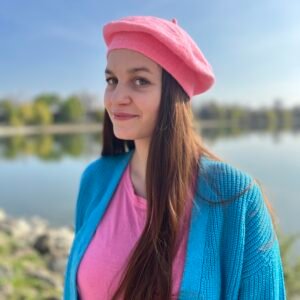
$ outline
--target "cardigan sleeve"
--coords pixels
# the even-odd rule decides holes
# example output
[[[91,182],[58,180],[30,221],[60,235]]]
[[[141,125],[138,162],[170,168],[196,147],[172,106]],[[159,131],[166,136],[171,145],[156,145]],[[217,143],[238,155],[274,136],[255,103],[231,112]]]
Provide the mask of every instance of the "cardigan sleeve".
[[[85,173],[83,172],[80,177],[79,183],[79,187],[77,193],[77,198],[75,207],[74,222],[74,231],[75,235],[77,234],[82,224],[82,213],[83,207],[82,207],[84,203],[82,197],[84,189],[85,184],[84,183],[84,175]]]
[[[90,199],[89,188],[91,184],[91,178],[93,175],[93,170],[95,163],[91,163],[84,169],[80,177],[76,203],[75,207],[74,222],[74,231],[75,235],[77,234],[83,224],[86,211],[89,204]]]
[[[255,183],[252,189],[251,198],[248,203],[245,224],[245,243],[243,267],[238,299],[260,299],[277,300],[286,299],[286,295],[284,279],[284,275],[278,239],[272,221],[269,211],[264,201],[263,195],[259,186]]]
[[[103,187],[104,187],[102,177],[103,167],[102,169],[101,159],[96,159],[87,165],[80,176],[78,192],[77,193],[77,199],[75,207],[74,228],[75,236],[82,226],[84,222],[91,204],[98,194],[101,191],[103,192]]]

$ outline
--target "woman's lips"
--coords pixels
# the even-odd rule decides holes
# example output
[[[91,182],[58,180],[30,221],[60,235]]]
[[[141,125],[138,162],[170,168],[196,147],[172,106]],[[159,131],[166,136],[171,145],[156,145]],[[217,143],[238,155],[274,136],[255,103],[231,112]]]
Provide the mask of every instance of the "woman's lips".
[[[118,115],[114,114],[113,117],[115,120],[129,120],[137,117],[139,116],[133,115]]]

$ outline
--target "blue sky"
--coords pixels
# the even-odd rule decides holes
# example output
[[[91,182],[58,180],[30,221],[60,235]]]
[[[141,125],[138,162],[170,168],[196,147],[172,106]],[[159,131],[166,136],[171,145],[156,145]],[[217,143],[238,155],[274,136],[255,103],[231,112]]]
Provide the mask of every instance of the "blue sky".
[[[128,15],[152,15],[168,19],[176,18],[178,22],[195,40],[213,67],[216,77],[216,83],[208,92],[195,97],[196,101],[215,99],[221,103],[237,103],[256,106],[271,105],[276,97],[283,99],[286,106],[300,104],[300,0],[267,0],[261,1],[215,0],[207,1],[191,0],[179,1],[163,0],[141,1],[133,0],[113,1],[87,0],[83,1],[33,0],[0,0],[0,97],[9,96],[25,99],[32,97],[41,92],[56,92],[63,96],[78,92],[87,92],[93,94],[101,101],[105,84],[104,75],[106,49],[102,34],[102,26],[109,21]]]

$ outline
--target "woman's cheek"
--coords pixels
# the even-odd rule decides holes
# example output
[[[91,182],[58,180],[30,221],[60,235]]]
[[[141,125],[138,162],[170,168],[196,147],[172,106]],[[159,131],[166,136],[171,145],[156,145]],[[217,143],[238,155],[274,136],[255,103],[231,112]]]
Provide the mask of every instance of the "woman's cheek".
[[[108,109],[110,105],[110,103],[108,99],[109,99],[108,96],[108,95],[106,92],[104,95],[104,105],[106,109]]]

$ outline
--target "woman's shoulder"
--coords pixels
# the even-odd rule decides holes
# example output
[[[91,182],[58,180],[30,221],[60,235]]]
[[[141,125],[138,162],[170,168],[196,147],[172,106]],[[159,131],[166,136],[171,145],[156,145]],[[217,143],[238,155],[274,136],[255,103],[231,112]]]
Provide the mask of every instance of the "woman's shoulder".
[[[78,194],[76,208],[76,223],[75,227],[77,232],[81,226],[84,220],[89,213],[94,208],[99,195],[104,193],[111,178],[114,177],[114,171],[119,170],[125,165],[126,161],[129,157],[127,153],[109,156],[101,156],[93,160],[86,165],[81,174]]]
[[[199,166],[198,182],[202,196],[208,197],[211,201],[230,201],[230,199],[236,198],[244,193],[248,190],[252,190],[253,191],[258,188],[256,179],[249,172],[244,170],[229,162],[216,160],[205,155],[202,155]]]
[[[97,158],[89,162],[84,168],[81,176],[82,180],[90,180],[93,178],[95,179],[100,176],[102,177],[106,175],[111,174],[112,170],[119,165],[123,161],[127,159],[129,154],[127,151],[126,153],[111,155],[100,156]]]

